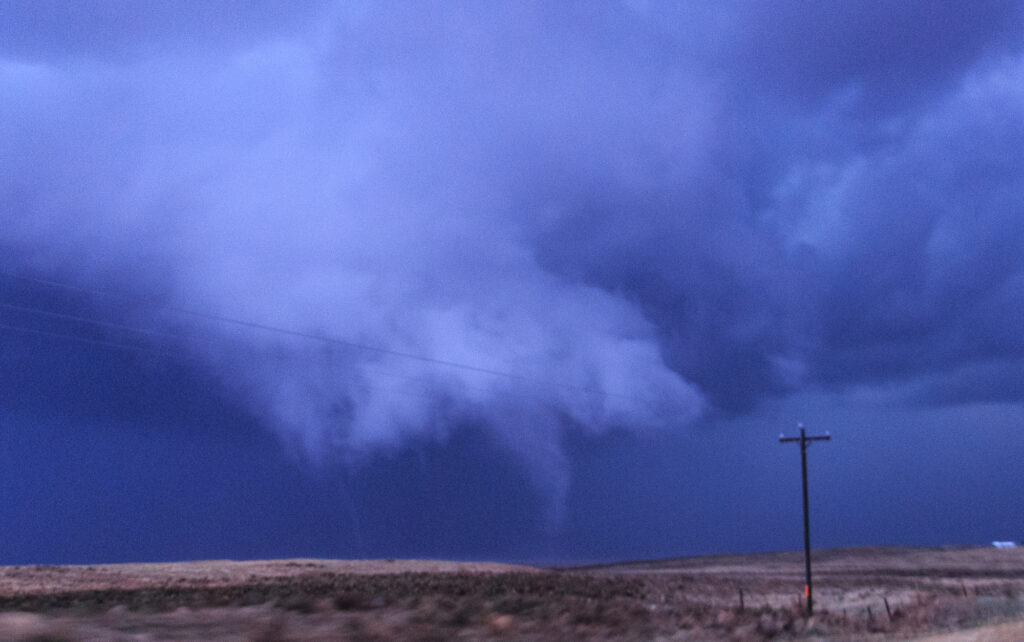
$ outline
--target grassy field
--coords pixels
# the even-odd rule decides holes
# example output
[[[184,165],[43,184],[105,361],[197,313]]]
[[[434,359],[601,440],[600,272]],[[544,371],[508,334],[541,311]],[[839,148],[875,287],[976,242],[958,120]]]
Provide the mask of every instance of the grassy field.
[[[983,548],[860,548],[817,551],[814,556],[816,615],[808,619],[802,611],[803,562],[801,553],[698,557],[552,569],[491,564],[420,561],[361,561],[303,560],[78,566],[25,566],[0,568],[0,638],[18,640],[315,640],[326,639],[383,640],[511,639],[522,640],[591,639],[742,640],[783,639],[856,639],[1020,640],[1024,617],[1024,551]]]

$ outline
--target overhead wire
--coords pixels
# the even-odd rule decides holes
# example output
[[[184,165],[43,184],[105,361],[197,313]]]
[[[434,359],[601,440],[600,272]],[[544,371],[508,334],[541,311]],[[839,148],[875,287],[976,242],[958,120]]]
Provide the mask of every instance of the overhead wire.
[[[0,302],[0,308],[65,320],[86,323],[97,326],[145,334],[167,338],[178,338],[170,333],[151,329],[139,328],[125,324],[100,320],[82,316],[63,313],[32,307]]]
[[[0,331],[7,331],[57,339],[65,341],[121,351],[173,359],[178,362],[187,361],[194,362],[203,360],[199,355],[176,352],[132,344],[111,341],[34,328],[29,328],[0,323]],[[406,397],[414,397],[434,401],[437,397],[422,389],[416,390],[394,386],[383,385],[379,382],[375,382],[372,387],[378,394],[382,392],[387,396],[399,395]],[[362,364],[359,370],[368,371],[390,378],[426,385],[435,384],[436,381],[413,375],[396,373],[375,366]],[[487,393],[494,389],[477,386],[460,381],[459,388]],[[651,416],[670,421],[677,419],[660,412]],[[657,400],[626,397],[631,400],[647,403],[653,403]],[[591,395],[611,396],[611,393],[596,392]],[[116,324],[102,323],[109,326],[120,327],[124,324]],[[123,326],[127,329],[132,329],[140,332],[145,330]],[[80,320],[87,320],[83,317],[76,317]],[[625,395],[614,395],[621,397]]]
[[[72,342],[106,347],[121,350],[168,357],[179,360],[200,360],[200,357],[183,352],[176,352],[132,344],[96,339],[65,333],[0,323],[0,330],[4,330],[54,338]],[[76,315],[55,312],[43,309],[0,302],[0,308],[24,313],[94,325],[101,327],[146,334],[153,336],[180,341],[184,338],[173,333],[143,328]],[[373,365],[361,365],[362,370],[368,370],[386,377],[401,379],[418,383],[428,383],[424,378],[411,375],[392,372]],[[487,392],[485,388],[463,384],[464,388]],[[393,392],[404,394],[415,394],[409,391],[392,389]],[[189,338],[196,339],[196,335]]]
[[[121,343],[44,330],[14,326],[8,324],[0,323],[0,330],[58,339],[70,342],[153,356],[166,357],[181,361],[196,361],[200,360],[199,356],[178,353],[131,344]],[[402,389],[392,386],[384,386],[378,385],[374,388],[379,391],[383,391],[388,395],[397,395],[432,400],[437,398],[422,391]],[[426,383],[423,379],[413,376],[384,371],[378,368],[369,368],[386,377],[398,378],[419,383]],[[480,391],[487,392],[485,388],[463,385],[463,387]]]
[[[373,352],[492,375],[510,378],[529,379],[522,375],[423,355],[326,336],[262,323],[152,302],[138,297],[92,289],[47,279],[25,276],[7,272],[0,272],[2,276],[54,287],[129,301],[143,306],[208,320],[271,332]]]
[[[127,344],[91,338],[44,330],[14,326],[0,323],[0,330],[4,330],[60,339],[78,343],[94,345],[104,347],[168,357],[178,357],[179,355],[163,350],[149,348],[133,344]]]
[[[521,381],[535,385],[555,387],[576,393],[650,403],[658,400],[570,384],[545,380],[516,373],[378,346],[370,345],[330,336],[276,326],[265,323],[220,315],[155,302],[139,297],[90,288],[45,278],[27,276],[0,269],[0,276],[25,282],[86,294],[111,298],[132,303],[138,306],[211,321],[299,338],[352,349],[365,351],[492,376]],[[137,332],[181,338],[167,333],[117,323],[100,321],[78,316],[10,304],[0,303],[0,307],[35,312],[49,316]]]
[[[181,341],[186,337],[173,333],[133,326],[122,323],[105,321],[84,316],[60,313],[40,308],[0,302],[0,310],[4,309],[51,318],[88,324],[100,327],[145,334],[166,339]],[[52,337],[74,342],[84,343],[171,357],[177,359],[186,358],[197,361],[197,356],[131,344],[119,343],[88,338],[64,333],[0,324],[0,329]],[[372,363],[359,365],[362,371],[368,371],[388,377],[424,384],[433,383],[422,376],[403,374],[385,369]],[[460,387],[481,392],[489,392],[487,388],[460,382]],[[203,340],[200,335],[190,335],[189,340]],[[206,339],[212,341],[216,339]]]
[[[166,357],[179,361],[200,361],[201,357],[194,355],[138,345],[85,337],[78,335],[0,323],[0,330],[56,339],[76,343],[153,356]],[[393,372],[372,366],[361,366],[362,371],[369,370],[381,376],[405,380],[411,382],[425,384],[429,382],[421,377]],[[393,394],[431,399],[435,398],[425,392],[399,388],[392,386],[382,386],[378,384],[374,389],[383,390],[389,395]],[[52,313],[59,318],[66,318],[94,323],[105,326],[141,332],[149,332],[144,329],[130,327],[123,324],[109,323],[77,316]],[[460,387],[485,392],[489,391],[484,388],[463,383]],[[0,308],[8,308],[30,310],[21,306],[10,306],[0,303]],[[162,336],[174,336],[168,333],[153,332]],[[39,313],[47,313],[40,309]]]

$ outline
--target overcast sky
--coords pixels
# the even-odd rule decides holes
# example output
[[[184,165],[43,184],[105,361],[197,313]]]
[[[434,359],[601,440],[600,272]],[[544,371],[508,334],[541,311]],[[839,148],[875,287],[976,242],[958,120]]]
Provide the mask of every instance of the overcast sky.
[[[214,557],[440,557],[570,561],[799,548],[799,449],[776,442],[799,421],[834,438],[810,450],[815,545],[980,543],[1023,538],[1024,348],[1024,5],[1021,1],[699,2],[275,2],[6,0],[0,3],[0,435],[0,562],[77,562]]]

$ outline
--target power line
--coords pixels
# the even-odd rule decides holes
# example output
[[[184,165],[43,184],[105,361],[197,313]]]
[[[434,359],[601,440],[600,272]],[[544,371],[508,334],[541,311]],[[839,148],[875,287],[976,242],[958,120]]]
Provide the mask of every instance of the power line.
[[[0,308],[48,317],[132,332],[141,333],[182,342],[186,338],[182,335],[76,315],[61,313],[34,307],[11,304],[0,302]],[[139,351],[179,358],[183,355],[169,351],[144,348],[140,346],[89,339],[75,335],[5,325],[1,325],[0,329],[50,336],[66,340],[105,346],[128,350],[137,347]],[[377,365],[361,364],[361,370],[370,371],[386,376],[425,384],[430,382],[421,376],[391,372]],[[582,388],[576,388],[571,391],[604,396],[622,396],[602,391]],[[471,385],[461,382],[462,387],[487,393],[487,388]],[[535,384],[539,382],[523,376],[517,378]],[[196,340],[197,335],[190,335],[190,339]],[[627,397],[639,401],[646,401],[638,398]]]
[[[22,327],[0,323],[0,330],[58,339],[66,341],[122,351],[169,358],[179,361],[202,361],[200,356],[147,347],[142,345],[122,343],[41,329]],[[381,376],[402,380],[426,386],[437,382],[418,376],[391,372],[378,366],[361,364],[361,371],[369,371]],[[376,392],[382,392],[387,395],[397,395],[420,398],[433,401],[438,397],[421,390],[415,390],[386,385],[376,382],[372,385]],[[83,317],[53,313],[57,317],[100,324],[140,332],[148,330],[119,324],[109,323]],[[475,386],[460,380],[458,388],[487,393],[492,390],[481,386]],[[23,306],[16,306],[0,303],[0,307],[9,307],[14,309],[44,313],[48,311],[34,309]],[[656,418],[665,419],[675,418],[667,415],[658,414]],[[653,402],[653,399],[642,399],[630,398],[642,402]],[[164,336],[180,338],[168,333],[156,333]]]
[[[278,333],[305,339],[341,345],[346,347],[410,359],[497,376],[519,379],[530,379],[523,375],[402,351],[301,331],[248,320],[240,319],[173,306],[158,304],[136,297],[77,286],[47,279],[18,275],[6,272],[0,272],[3,276],[69,290],[115,298],[139,304],[150,308],[159,309],[216,322],[231,324],[258,330]]]
[[[657,403],[658,399],[639,397],[592,388],[544,380],[516,373],[464,363],[373,345],[242,319],[157,303],[138,297],[80,286],[49,279],[27,276],[0,270],[0,276],[31,283],[77,292],[117,299],[155,310],[161,310],[191,317],[304,339],[352,349],[367,351],[472,372],[545,386],[551,386],[578,393],[648,403]],[[179,339],[176,335],[148,329],[34,308],[9,304],[0,304],[3,307],[60,318],[137,332]],[[54,334],[60,338],[73,339],[68,335]],[[110,344],[123,349],[123,344]],[[173,353],[160,352],[173,357]],[[4,329],[18,329],[8,326]],[[43,334],[37,330],[34,334]]]
[[[84,323],[104,327],[146,334],[179,341],[185,338],[177,334],[100,320],[94,318],[55,312],[39,308],[11,304],[0,302],[0,308],[48,317]],[[0,329],[57,338],[69,341],[166,356],[177,359],[185,357],[196,361],[198,357],[140,346],[93,339],[76,335],[8,325],[0,325]],[[377,365],[361,364],[361,371],[369,371],[387,377],[424,384],[433,383],[420,376],[399,373],[390,371]],[[461,382],[461,388],[483,392],[488,392],[487,388],[471,385]],[[407,391],[392,390],[405,394],[414,394]],[[192,335],[188,338],[197,339],[196,335]],[[426,394],[421,396],[429,398]]]
[[[151,348],[136,344],[129,344],[40,329],[22,327],[0,323],[0,330],[56,339],[121,351],[138,353],[151,356],[170,358],[179,361],[203,362],[202,357],[198,355]],[[436,401],[439,396],[430,393],[425,389],[414,389],[385,384],[380,381],[372,381],[372,387],[376,394],[382,393],[387,396],[398,395]],[[437,384],[437,381],[419,376],[391,372],[378,366],[362,363],[359,370],[364,373],[368,371],[384,377],[403,380],[426,387]],[[492,389],[459,381],[456,390],[450,390],[444,394],[449,397],[459,391],[473,390],[485,393],[492,393]],[[649,417],[657,420],[672,421],[679,419],[676,415],[653,409]],[[628,399],[647,404],[658,403],[654,398],[646,399],[627,397]],[[612,394],[596,391],[591,395],[608,397]],[[532,392],[538,395],[543,390],[537,385]],[[134,331],[144,331],[144,329],[123,326]],[[518,392],[531,392],[527,389]],[[86,320],[83,316],[77,319]],[[327,367],[334,368],[329,363]],[[112,324],[118,326],[124,324]]]
[[[0,308],[55,318],[65,320],[86,323],[98,326],[129,331],[167,338],[180,338],[170,333],[149,329],[135,327],[120,323],[104,321],[82,316],[56,312],[28,306],[24,306],[0,302]]]
[[[163,350],[147,348],[143,346],[115,342],[50,331],[0,324],[0,330],[10,331],[59,339],[72,342],[125,351],[173,358],[179,360],[199,360],[199,357],[178,354]],[[382,386],[378,384],[375,388],[386,392],[386,394],[408,396],[431,400],[436,398],[426,393],[413,390],[401,389],[391,386]],[[423,380],[413,376],[387,372],[378,368],[370,368],[384,376],[403,379],[419,383],[427,383]],[[470,388],[481,391],[487,391],[483,388],[470,386]]]
[[[163,350],[152,349],[137,345],[120,343],[49,331],[13,326],[5,324],[0,324],[0,330],[4,330],[54,338],[80,343],[128,351],[132,351],[154,355],[172,357],[176,358],[180,356]]]
[[[70,334],[4,324],[0,324],[0,330],[5,330],[62,339],[68,341],[164,356],[179,359],[196,360],[200,357],[137,345],[89,338]],[[120,323],[109,322],[82,316],[55,312],[43,309],[0,302],[0,308],[7,309],[54,318],[79,322],[116,329],[146,334],[179,341],[185,337],[171,333],[136,327]],[[362,370],[367,370],[385,376],[420,383],[429,383],[425,379],[412,375],[390,372],[378,366],[362,364]],[[477,386],[468,386],[463,384],[466,388],[486,392],[487,389]]]

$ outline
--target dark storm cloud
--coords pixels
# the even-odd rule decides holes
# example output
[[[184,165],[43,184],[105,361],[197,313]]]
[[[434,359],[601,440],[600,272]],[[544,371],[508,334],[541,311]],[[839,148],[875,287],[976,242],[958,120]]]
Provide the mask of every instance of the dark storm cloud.
[[[801,100],[815,101],[837,92],[855,92],[874,109],[899,106],[920,93],[932,94],[936,85],[943,89],[981,56],[1020,50],[1021,5],[1013,0],[986,0],[968,4],[921,1],[897,2],[870,0],[863,2],[816,3],[808,0],[778,3],[742,2],[747,37],[736,49],[735,57],[759,91],[787,94]]]
[[[899,146],[866,155],[828,171],[827,186],[806,207],[822,212],[803,238],[816,248],[822,271],[820,320],[823,333],[816,360],[824,380],[847,382],[861,380],[877,381],[959,368],[973,364],[1024,357],[1022,339],[1014,328],[1022,315],[1024,267],[1019,252],[1024,235],[1024,152],[1024,99],[1020,58],[967,75],[952,95],[920,115]]]
[[[973,379],[956,373],[1024,358],[1015,322],[1021,315],[1022,83],[1020,4],[997,1],[936,7],[929,3],[734,3],[713,9],[673,3],[318,4],[197,3],[192,12],[176,3],[82,4],[64,12],[55,4],[7,3],[0,49],[0,199],[9,269],[158,297],[164,303],[522,375],[516,379],[216,326],[142,308],[126,318],[176,333],[181,348],[280,434],[318,456],[352,456],[446,435],[456,423],[488,425],[496,442],[518,455],[557,502],[567,493],[562,431],[683,425],[709,407],[736,412],[803,387],[943,383],[968,401]]]
[[[906,395],[905,399],[931,406],[949,406],[979,402],[1019,404],[1024,397],[1024,360],[1011,358],[1005,359],[990,359],[946,370],[936,375],[922,377]]]

